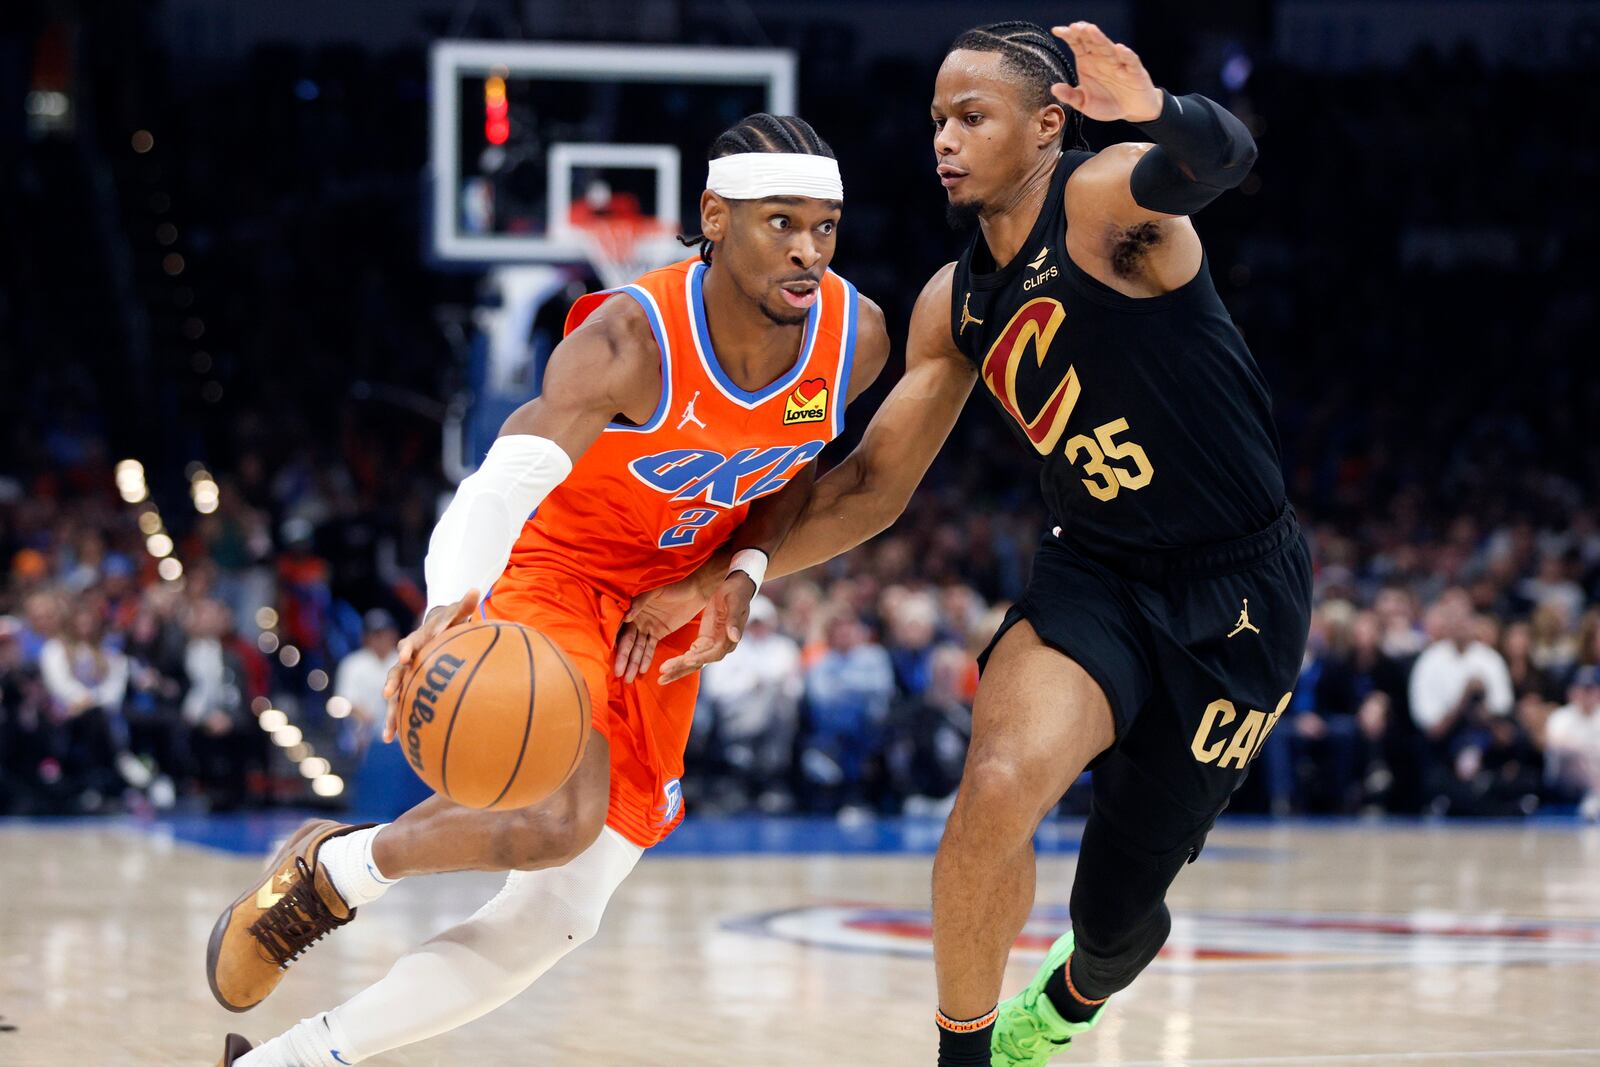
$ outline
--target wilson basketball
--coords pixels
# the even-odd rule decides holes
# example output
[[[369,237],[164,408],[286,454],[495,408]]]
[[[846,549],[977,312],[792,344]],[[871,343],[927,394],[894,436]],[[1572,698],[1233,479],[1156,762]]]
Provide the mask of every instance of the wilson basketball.
[[[506,811],[536,803],[551,795],[566,782],[582,758],[590,728],[590,706],[586,685],[562,651],[539,631],[514,623],[488,620],[447,631],[424,649],[403,693],[399,740],[414,771],[436,792],[464,806]]]

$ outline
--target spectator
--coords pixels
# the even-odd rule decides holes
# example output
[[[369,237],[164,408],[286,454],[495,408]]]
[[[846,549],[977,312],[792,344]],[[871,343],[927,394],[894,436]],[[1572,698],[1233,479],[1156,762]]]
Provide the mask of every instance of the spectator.
[[[350,740],[358,755],[371,740],[379,735],[386,716],[386,703],[383,692],[389,672],[398,660],[399,629],[393,617],[383,609],[372,609],[363,616],[363,644],[340,661],[335,676],[333,688],[334,698],[344,700],[349,709],[334,706],[335,717],[350,716],[357,725],[356,736]]]
[[[826,625],[826,649],[806,673],[806,694],[810,713],[801,761],[804,778],[817,787],[823,810],[860,806],[879,783],[869,780],[869,765],[881,748],[881,731],[894,691],[894,671],[887,651],[873,639],[868,627],[853,614],[841,611]]]
[[[959,646],[944,644],[934,649],[930,658],[929,683],[922,692],[897,701],[890,715],[884,760],[894,796],[903,798],[901,810],[910,815],[946,815],[953,801],[971,734],[971,706],[964,694],[968,673],[975,665],[968,653]]]
[[[172,600],[154,588],[143,597],[128,632],[125,648],[129,663],[129,684],[123,712],[128,723],[131,750],[146,759],[153,773],[158,776],[151,797],[158,807],[168,807],[175,799],[173,777],[184,777],[189,771],[188,729],[182,709],[189,682],[185,659],[186,641],[184,632],[172,617]]]
[[[704,669],[699,702],[711,729],[710,753],[727,769],[732,800],[737,807],[756,806],[768,813],[790,810],[795,802],[788,785],[804,685],[798,642],[777,630],[778,611],[769,598],[758,595],[752,602],[745,635],[737,648],[725,659]]]
[[[128,680],[128,663],[122,652],[107,639],[104,622],[104,603],[93,594],[83,594],[72,607],[64,632],[44,643],[39,663],[43,683],[52,703],[52,716],[63,726],[64,772],[82,788],[85,809],[98,809],[120,792],[119,756],[126,754],[125,731],[121,711]]]
[[[1600,819],[1600,668],[1585,665],[1576,672],[1569,691],[1569,702],[1551,714],[1545,728],[1546,765],[1549,780],[1558,789],[1580,797],[1580,812],[1588,819]]]
[[[230,610],[218,600],[201,600],[192,607],[188,625],[189,639],[183,656],[189,687],[183,703],[183,715],[190,728],[195,773],[214,809],[227,810],[243,804],[253,791],[250,771],[259,771],[264,758],[264,735],[258,730],[250,707],[252,676],[246,658],[251,650],[239,647]]]
[[[53,758],[50,731],[49,698],[36,667],[28,662],[21,637],[26,627],[13,616],[0,616],[0,810],[42,811],[61,806],[61,797],[50,797],[60,777],[60,763]]]
[[[1413,719],[1431,742],[1441,746],[1461,730],[1479,724],[1485,716],[1500,717],[1510,714],[1515,697],[1507,665],[1498,652],[1472,637],[1476,623],[1466,592],[1454,588],[1443,595],[1432,611],[1432,628],[1437,638],[1417,659],[1410,678],[1410,700]]]
[[[925,591],[911,591],[901,587],[890,587],[881,598],[882,610],[888,629],[888,648],[899,693],[905,696],[920,696],[930,685],[931,665],[939,623],[939,605],[933,594]]]

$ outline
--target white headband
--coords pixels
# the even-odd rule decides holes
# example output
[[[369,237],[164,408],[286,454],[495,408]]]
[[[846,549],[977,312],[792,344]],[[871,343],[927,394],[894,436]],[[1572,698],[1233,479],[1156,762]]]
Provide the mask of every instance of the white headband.
[[[842,183],[837,161],[826,156],[794,153],[757,153],[736,154],[712,159],[709,163],[707,188],[720,196],[735,199],[758,199],[775,196],[797,196],[843,201]]]

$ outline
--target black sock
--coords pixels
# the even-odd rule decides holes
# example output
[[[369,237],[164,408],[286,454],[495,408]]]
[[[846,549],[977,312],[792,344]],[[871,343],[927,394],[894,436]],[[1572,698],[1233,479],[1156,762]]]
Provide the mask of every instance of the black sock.
[[[1067,970],[1076,958],[1075,952],[1062,967],[1053,972],[1047,981],[1044,992],[1051,1003],[1064,1020],[1075,1023],[1088,1021],[1100,1007],[1103,1001],[1093,1004],[1086,1004],[1074,994],[1067,981]],[[1081,978],[1075,976],[1072,984],[1077,985]]]
[[[992,1010],[976,1019],[967,1021],[951,1020],[940,1011],[937,1018],[939,1037],[938,1067],[989,1067],[991,1060],[991,1039],[996,1013]]]

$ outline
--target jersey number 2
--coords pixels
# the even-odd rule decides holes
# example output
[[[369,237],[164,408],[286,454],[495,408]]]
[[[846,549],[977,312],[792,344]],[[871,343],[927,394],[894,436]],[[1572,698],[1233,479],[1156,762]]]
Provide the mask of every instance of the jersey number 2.
[[[687,510],[680,515],[678,524],[671,527],[662,534],[658,543],[661,548],[673,548],[682,547],[692,544],[701,529],[718,516],[718,511],[706,508],[696,508]]]

